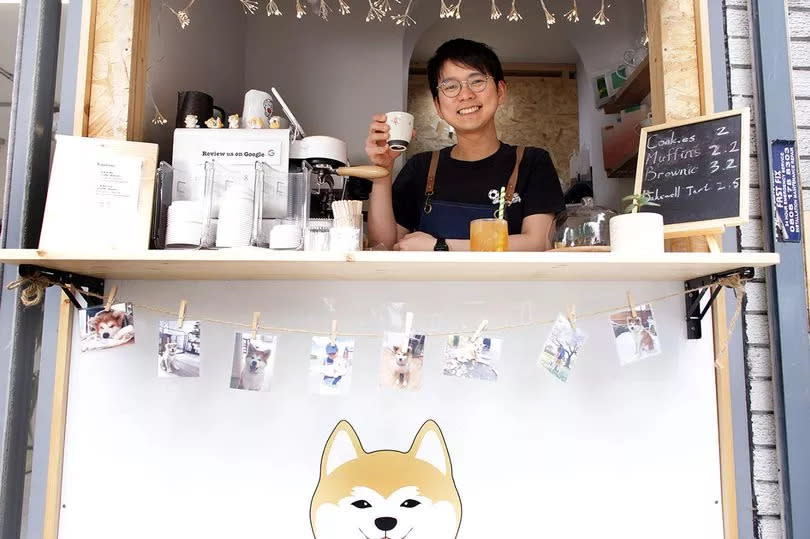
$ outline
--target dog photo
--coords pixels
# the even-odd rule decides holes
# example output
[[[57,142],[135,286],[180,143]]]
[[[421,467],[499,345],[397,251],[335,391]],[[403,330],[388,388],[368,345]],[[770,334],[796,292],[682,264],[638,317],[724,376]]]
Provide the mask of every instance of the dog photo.
[[[309,365],[310,387],[312,393],[323,395],[338,395],[348,393],[351,381],[354,347],[354,338],[337,337],[333,343],[329,337],[321,336],[314,336],[312,340]]]
[[[87,351],[111,348],[135,342],[134,317],[132,303],[121,303],[112,306],[108,311],[102,306],[95,307],[80,311],[81,345],[81,351]]]
[[[235,339],[232,373],[229,386],[234,389],[265,392],[270,390],[270,382],[274,368],[278,339],[276,335],[262,334],[257,334],[255,338],[251,338],[251,333],[237,333]]]
[[[653,312],[650,303],[635,307],[635,315],[628,309],[610,314],[610,320],[620,361],[624,365],[661,354],[661,347]]]
[[[474,339],[470,336],[464,335],[453,335],[448,337],[443,353],[444,361],[443,371],[444,375],[497,382],[498,376],[497,364],[500,358],[502,341],[485,336]]]
[[[159,321],[159,332],[158,355],[157,360],[159,377],[200,377],[200,321],[184,321],[180,327],[176,321]]]
[[[416,390],[420,389],[422,381],[425,336],[393,332],[385,332],[381,355],[380,386],[402,390]]]
[[[562,382],[567,381],[576,359],[581,351],[586,338],[585,333],[579,328],[574,328],[566,316],[558,314],[545,343],[538,362]]]

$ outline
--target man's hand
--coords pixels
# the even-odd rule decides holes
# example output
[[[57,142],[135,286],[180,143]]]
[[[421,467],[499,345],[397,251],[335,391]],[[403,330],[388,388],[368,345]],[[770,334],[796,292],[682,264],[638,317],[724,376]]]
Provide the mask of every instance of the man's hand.
[[[365,145],[365,149],[367,156],[372,164],[377,165],[392,171],[394,162],[400,153],[389,148],[387,143],[389,127],[386,123],[386,114],[376,114],[372,118],[369,128],[369,133]]]
[[[402,237],[399,242],[393,246],[393,250],[406,251],[432,251],[434,248],[437,240],[433,236],[423,232],[413,232]]]

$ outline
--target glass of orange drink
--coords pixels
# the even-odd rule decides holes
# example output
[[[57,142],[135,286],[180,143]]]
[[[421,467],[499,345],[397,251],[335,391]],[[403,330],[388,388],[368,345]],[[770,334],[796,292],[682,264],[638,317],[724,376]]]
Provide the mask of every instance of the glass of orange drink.
[[[470,247],[471,251],[503,252],[508,250],[508,224],[506,220],[495,218],[485,218],[471,221],[470,226]]]

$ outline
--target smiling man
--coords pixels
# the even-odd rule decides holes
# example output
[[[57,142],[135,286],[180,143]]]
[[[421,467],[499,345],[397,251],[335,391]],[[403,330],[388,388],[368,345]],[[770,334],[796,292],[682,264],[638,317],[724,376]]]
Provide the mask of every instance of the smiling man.
[[[555,214],[564,208],[562,191],[555,168],[547,151],[532,147],[516,147],[500,142],[495,126],[495,112],[506,101],[507,89],[500,60],[488,45],[464,39],[454,39],[441,45],[428,63],[428,80],[438,115],[455,129],[457,144],[437,152],[423,152],[409,159],[393,183],[391,174],[374,181],[370,199],[368,226],[370,245],[409,251],[442,250],[461,251],[470,249],[469,228],[471,220],[492,217],[497,207],[500,188],[505,187],[508,194],[505,215],[509,230],[509,249],[513,251],[541,251],[549,248],[549,232]],[[388,129],[384,115],[374,115],[364,149],[372,162],[391,171],[398,153],[387,146]]]

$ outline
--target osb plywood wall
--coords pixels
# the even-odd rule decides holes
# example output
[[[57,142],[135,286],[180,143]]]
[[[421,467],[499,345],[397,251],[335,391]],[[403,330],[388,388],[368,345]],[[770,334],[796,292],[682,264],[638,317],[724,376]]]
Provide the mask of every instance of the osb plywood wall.
[[[579,148],[578,129],[578,109],[577,86],[575,79],[532,76],[507,76],[508,93],[507,101],[496,113],[496,125],[499,137],[502,141],[510,144],[541,147],[546,149],[551,155],[564,188],[568,183],[569,155]],[[425,75],[411,75],[409,79],[408,98],[408,111],[414,115],[416,135],[409,148],[408,155],[438,149],[454,144],[455,140],[448,137],[446,131],[436,130],[437,115],[433,104],[433,100]]]
[[[127,139],[127,120],[129,115],[131,54],[135,0],[98,0],[96,9],[90,97],[88,133],[95,137],[119,139]]]

